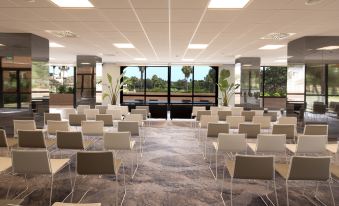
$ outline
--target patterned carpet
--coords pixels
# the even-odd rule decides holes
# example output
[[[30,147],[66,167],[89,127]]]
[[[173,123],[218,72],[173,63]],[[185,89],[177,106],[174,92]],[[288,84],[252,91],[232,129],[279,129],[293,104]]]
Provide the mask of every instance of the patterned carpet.
[[[194,137],[194,130],[190,127],[190,123],[186,121],[170,121],[160,120],[152,123],[152,127],[146,127],[146,142],[144,146],[144,152],[135,179],[131,179],[130,159],[136,157],[131,153],[122,153],[118,156],[125,158],[127,194],[123,205],[138,206],[155,206],[160,205],[164,206],[213,205],[223,205],[220,194],[223,167],[219,166],[219,181],[214,180],[208,166],[208,161],[203,159],[198,142]],[[87,189],[92,189],[81,202],[101,202],[103,206],[114,205],[115,187],[112,177],[95,178],[91,177],[77,178],[77,184],[73,199],[76,203]],[[235,181],[233,193],[234,200],[233,205],[264,205],[256,193],[264,194],[266,190],[266,183],[259,181]],[[29,177],[30,187],[28,193],[33,190],[35,191],[24,199],[23,205],[38,206],[46,206],[49,202],[49,177]],[[63,200],[71,190],[67,167],[55,177],[53,192],[53,202]],[[1,175],[0,182],[0,197],[5,198],[10,179],[14,182],[9,197],[13,197],[24,188],[24,177]],[[290,205],[313,205],[302,196],[301,183],[291,183],[290,192]],[[285,181],[277,174],[277,184],[279,204],[286,205]],[[229,174],[225,172],[226,178],[223,193],[226,204],[230,206],[230,193]],[[330,197],[327,185],[321,185],[319,197],[329,204]],[[339,190],[338,183],[334,183],[333,190],[337,204],[339,204]],[[307,194],[313,192],[315,188],[313,183],[307,183]],[[93,150],[102,150],[102,141],[98,141]],[[71,168],[73,179],[74,177],[74,159]],[[274,198],[273,191],[269,191],[269,197]],[[219,156],[219,163],[222,164],[222,156]],[[118,193],[122,195],[122,186]]]

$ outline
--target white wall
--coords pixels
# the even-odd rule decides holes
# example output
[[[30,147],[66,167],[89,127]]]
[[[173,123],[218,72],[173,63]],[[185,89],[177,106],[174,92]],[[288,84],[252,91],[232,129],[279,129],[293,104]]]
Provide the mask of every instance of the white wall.
[[[234,83],[235,79],[235,65],[233,64],[227,64],[219,66],[219,73],[223,70],[229,70],[231,75],[230,76],[228,80],[229,84]],[[229,105],[234,105],[235,100],[234,95],[230,100]],[[221,94],[219,90],[219,93],[218,98],[221,98]]]
[[[115,64],[111,63],[104,63],[103,66],[102,76],[103,80],[103,93],[107,91],[104,90],[107,90],[107,86],[108,82],[107,77],[107,73],[108,73],[112,76],[113,80],[114,87],[115,85],[115,79],[119,77],[120,75],[120,65]],[[111,101],[107,98],[102,101],[103,106],[104,105],[106,105]],[[120,101],[120,96],[117,102],[119,105]]]

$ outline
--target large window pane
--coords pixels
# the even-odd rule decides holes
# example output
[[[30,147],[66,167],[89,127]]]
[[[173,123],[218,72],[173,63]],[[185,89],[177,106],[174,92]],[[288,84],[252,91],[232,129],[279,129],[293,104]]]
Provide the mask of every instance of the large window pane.
[[[170,89],[171,95],[171,103],[175,103],[190,102],[192,101],[192,95],[193,67],[191,66],[172,66],[171,69],[171,91]]]
[[[125,73],[124,77],[126,82],[123,89],[123,102],[127,102],[136,101],[140,102],[144,101],[144,87],[145,71],[145,67],[141,66],[140,67],[132,66],[124,68],[123,72]]]
[[[328,67],[328,94],[331,95],[339,95],[339,64],[330,64]]]
[[[247,69],[243,67],[241,71],[241,103],[247,104],[253,106],[261,106],[260,91],[260,72],[259,68],[257,69]]]
[[[325,104],[325,65],[307,65],[306,68],[306,86],[305,84],[306,92],[306,100],[308,110],[313,108],[313,103],[316,102],[324,102]]]
[[[156,101],[167,102],[168,88],[168,67],[146,67],[146,94],[147,96],[146,101],[150,101],[154,102]]]
[[[196,97],[194,98],[194,102],[215,103],[216,81],[216,69],[213,68],[209,66],[194,66],[194,94]]]
[[[288,101],[304,101],[305,83],[305,66],[303,65],[289,65],[287,71],[287,97]]]

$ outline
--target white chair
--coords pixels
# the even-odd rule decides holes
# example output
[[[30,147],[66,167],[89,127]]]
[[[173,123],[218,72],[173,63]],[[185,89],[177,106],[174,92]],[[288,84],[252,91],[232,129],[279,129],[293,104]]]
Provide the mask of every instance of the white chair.
[[[18,135],[18,131],[21,130],[37,130],[35,121],[33,120],[13,120],[14,130],[14,137],[17,137]]]
[[[306,135],[328,135],[328,125],[321,125],[308,124],[306,125],[305,125],[303,134]]]
[[[47,133],[50,137],[50,135],[55,136],[58,130],[59,131],[69,131],[70,129],[69,122],[67,121],[56,121],[48,120],[47,123]]]
[[[311,155],[314,154],[326,154],[326,152],[327,136],[323,135],[299,135],[297,144],[286,144],[286,148],[291,152],[298,155],[303,154]]]
[[[138,122],[136,121],[121,121],[117,123],[119,124],[118,125],[117,130],[119,132],[130,132],[131,136],[137,137],[138,138],[139,136],[140,150],[140,155],[142,156],[143,151],[142,142],[143,144],[143,139],[140,131],[140,127]]]
[[[299,181],[297,180],[303,181],[305,187],[305,181],[312,181],[317,182],[314,197],[321,205],[326,205],[317,197],[318,189],[319,182],[327,182],[329,187],[331,196],[331,200],[334,206],[336,205],[335,202],[331,185],[332,179],[331,175],[330,168],[331,157],[323,156],[317,157],[297,156],[293,156],[290,161],[290,164],[276,164],[276,170],[286,181],[286,192],[287,206],[289,206],[289,191],[288,182],[291,181]],[[302,195],[314,205],[319,205],[305,195],[305,188]]]
[[[217,123],[219,118],[215,115],[216,116],[208,115],[202,115],[201,114],[200,119],[198,126],[198,140],[202,142],[203,141],[202,137],[203,137],[201,133],[202,133],[202,130],[206,130],[208,126],[208,123]]]
[[[241,114],[244,109],[243,107],[233,107],[231,108],[232,114],[232,116],[241,116]]]
[[[106,114],[107,106],[101,105],[95,105],[95,109],[98,109],[99,110],[99,114]]]
[[[102,121],[82,121],[81,124],[82,132],[84,136],[91,137],[102,137],[104,132],[104,122]]]
[[[90,109],[90,105],[78,105],[77,108],[77,114],[84,114],[84,110],[86,109]]]
[[[146,109],[147,113],[147,117],[150,118],[151,118],[151,115],[149,106],[138,106],[137,104],[136,109]]]
[[[296,126],[295,124],[275,124],[273,125],[272,134],[285,134],[287,140],[292,140],[294,142],[297,135]]]
[[[84,113],[86,116],[87,120],[94,120],[96,119],[96,115],[100,114],[99,109],[84,109]]]
[[[231,130],[232,129],[234,130],[239,129],[239,125],[240,123],[244,123],[245,121],[245,117],[243,116],[228,116],[226,117],[226,121],[229,125]]]
[[[135,141],[131,139],[131,133],[129,132],[115,132],[111,133],[105,133],[104,136],[104,149],[107,150],[113,150],[116,158],[117,158],[118,151],[131,151],[133,150],[135,145]],[[136,168],[134,169],[133,159],[132,157],[131,175],[132,179],[133,179],[135,175],[138,168],[138,154],[136,151]]]
[[[26,188],[28,188],[27,181],[27,175],[46,175],[50,176],[51,180],[50,193],[49,201],[49,205],[51,205],[53,189],[54,176],[60,171],[68,165],[69,167],[69,173],[71,178],[70,167],[70,159],[49,159],[49,155],[47,150],[20,150],[12,149],[12,174],[22,174],[25,178]],[[70,177],[70,182],[72,187],[72,181]]]
[[[120,106],[119,109],[121,109],[122,115],[125,116],[129,114],[129,110],[128,106]]]
[[[220,133],[219,132],[217,141],[216,141],[212,143],[215,150],[215,165],[216,163],[215,170],[215,178],[217,181],[218,171],[218,153],[220,152],[224,154],[224,158],[227,155],[232,158],[233,154],[244,153],[246,154],[247,152],[246,138],[244,134],[234,134]],[[210,165],[210,170],[211,170],[213,177],[214,175],[211,167]]]
[[[58,131],[56,135],[57,141],[57,148],[60,152],[60,157],[62,156],[61,154],[61,150],[86,150],[93,145],[93,141],[88,140],[84,140],[83,137],[82,132],[76,131]]]
[[[212,106],[210,107],[211,113],[211,115],[218,115],[218,111],[221,111],[223,109],[217,106]]]
[[[261,129],[264,129],[268,131],[271,127],[271,117],[267,116],[254,116],[253,119],[253,121],[251,122],[255,123],[260,124]]]
[[[68,120],[69,119],[69,115],[72,114],[77,114],[77,110],[73,108],[63,108],[61,113],[62,119]]]
[[[198,126],[202,115],[211,115],[211,111],[209,110],[199,110],[198,109],[197,114],[195,118],[195,123],[194,121],[192,126],[196,128]]]
[[[271,134],[259,134],[257,138],[257,142],[255,143],[247,143],[250,149],[256,154],[284,154],[285,158],[287,158],[286,151],[286,135],[282,134],[275,135]]]
[[[278,119],[278,124],[290,124],[297,125],[297,117],[287,117],[283,116]]]
[[[122,110],[120,109],[115,109],[111,110],[106,110],[106,114],[108,114],[112,115],[112,116],[113,121],[113,125],[117,125],[115,124],[114,123],[116,123],[122,120],[123,119],[122,114]]]
[[[44,123],[45,127],[47,125],[47,121],[51,120],[55,121],[59,121],[63,120],[61,118],[61,114],[59,113],[44,113]]]
[[[255,112],[255,116],[263,116],[264,114],[264,110],[251,110]]]
[[[193,118],[197,117],[197,112],[200,111],[205,111],[206,109],[206,107],[200,106],[193,106],[192,111],[191,117]]]

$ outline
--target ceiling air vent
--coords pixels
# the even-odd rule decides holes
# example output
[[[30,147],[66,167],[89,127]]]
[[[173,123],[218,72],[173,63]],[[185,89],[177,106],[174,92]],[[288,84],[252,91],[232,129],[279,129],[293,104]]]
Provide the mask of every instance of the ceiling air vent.
[[[79,36],[74,33],[70,31],[65,30],[67,31],[53,30],[46,30],[46,32],[51,34],[55,36],[55,37],[62,38],[75,38]]]
[[[288,38],[296,33],[270,33],[268,34],[261,38],[261,39],[276,40],[280,40]]]
[[[306,0],[305,3],[305,5],[315,5],[320,3],[325,0]]]

